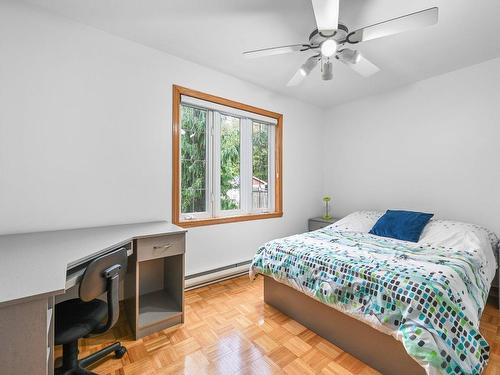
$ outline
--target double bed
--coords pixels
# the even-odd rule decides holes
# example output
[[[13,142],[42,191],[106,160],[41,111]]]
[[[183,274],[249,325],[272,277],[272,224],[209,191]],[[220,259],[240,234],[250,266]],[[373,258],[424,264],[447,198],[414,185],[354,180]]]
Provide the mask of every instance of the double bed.
[[[274,240],[263,245],[254,257],[250,270],[251,277],[261,274],[265,277],[264,295],[267,302],[357,357],[386,375],[417,374],[480,374],[486,365],[489,355],[489,345],[479,332],[479,322],[497,266],[495,255],[498,239],[492,232],[475,225],[442,220],[430,220],[417,243],[376,236],[368,233],[383,213],[363,211],[354,213],[332,225],[316,231]]]

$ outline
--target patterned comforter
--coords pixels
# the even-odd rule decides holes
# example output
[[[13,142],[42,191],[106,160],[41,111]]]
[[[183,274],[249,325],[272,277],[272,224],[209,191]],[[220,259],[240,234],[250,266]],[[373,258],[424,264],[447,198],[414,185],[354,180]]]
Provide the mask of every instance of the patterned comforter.
[[[479,319],[485,304],[490,285],[481,258],[477,256],[477,250],[455,250],[441,246],[437,247],[425,246],[375,236],[367,233],[335,231],[328,227],[317,231],[270,241],[260,248],[254,258],[249,272],[252,278],[259,274],[267,275],[349,315],[364,322],[402,342],[409,355],[425,368],[428,374],[480,374],[486,365],[489,357],[489,345],[479,332]]]

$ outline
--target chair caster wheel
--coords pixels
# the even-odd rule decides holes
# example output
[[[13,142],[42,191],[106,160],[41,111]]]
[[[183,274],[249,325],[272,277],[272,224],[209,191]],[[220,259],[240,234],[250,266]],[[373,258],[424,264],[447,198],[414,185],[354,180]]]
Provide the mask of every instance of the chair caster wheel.
[[[126,347],[122,346],[119,346],[121,347],[116,350],[115,351],[115,357],[119,359],[123,357],[127,352],[127,351]]]

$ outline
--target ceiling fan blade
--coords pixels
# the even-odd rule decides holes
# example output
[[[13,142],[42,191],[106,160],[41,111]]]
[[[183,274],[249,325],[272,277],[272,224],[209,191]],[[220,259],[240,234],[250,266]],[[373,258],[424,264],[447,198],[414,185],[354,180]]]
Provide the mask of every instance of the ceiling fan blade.
[[[337,54],[337,58],[342,62],[348,66],[359,74],[365,77],[368,77],[373,75],[380,71],[378,67],[363,56],[357,51],[349,49],[343,49]]]
[[[287,84],[288,87],[295,86],[301,83],[310,73],[316,66],[321,58],[318,56],[313,56],[306,60],[306,61],[297,71]]]
[[[338,29],[339,13],[339,0],[312,0],[313,9],[316,20],[318,31],[324,34],[334,34],[331,32]]]
[[[243,52],[244,57],[254,58],[267,56],[283,54],[297,52],[305,51],[311,48],[308,44],[295,44],[297,45],[292,45],[277,47],[268,48],[262,49]]]
[[[403,16],[362,28],[350,33],[347,37],[346,41],[352,44],[396,34],[411,30],[417,29],[436,24],[438,20],[438,7],[434,7],[428,9]]]

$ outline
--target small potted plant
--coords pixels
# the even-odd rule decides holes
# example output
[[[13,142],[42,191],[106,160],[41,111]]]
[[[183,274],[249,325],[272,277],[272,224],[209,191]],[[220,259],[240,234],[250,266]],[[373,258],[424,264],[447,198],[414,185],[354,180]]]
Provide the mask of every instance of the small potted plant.
[[[325,202],[325,214],[323,215],[323,219],[326,220],[330,220],[333,218],[331,214],[330,216],[329,209],[329,205],[331,201],[331,197],[327,196],[324,196],[323,198],[323,202]]]

